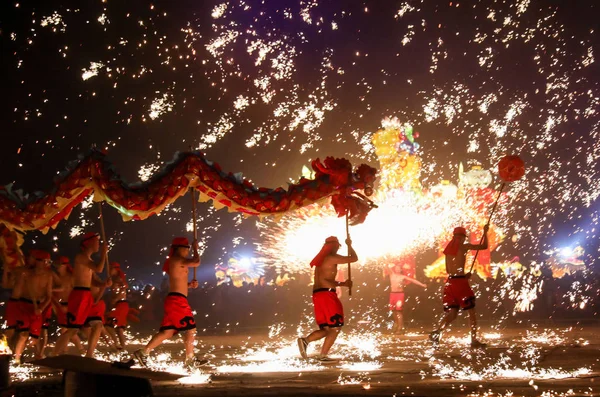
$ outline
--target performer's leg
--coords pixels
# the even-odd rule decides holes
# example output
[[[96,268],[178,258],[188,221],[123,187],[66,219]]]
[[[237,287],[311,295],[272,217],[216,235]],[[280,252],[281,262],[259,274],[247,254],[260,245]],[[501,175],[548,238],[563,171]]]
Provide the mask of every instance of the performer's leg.
[[[183,336],[185,348],[186,359],[190,359],[194,358],[194,343],[196,335],[196,328],[185,331],[185,332]]]
[[[470,331],[471,341],[476,341],[477,339],[477,317],[475,309],[476,308],[472,308],[467,310],[467,311],[469,315]]]
[[[107,327],[103,326],[101,332],[101,336],[105,344],[110,347],[111,346],[115,348],[116,349],[118,349],[118,344],[109,334],[107,328],[113,328],[111,327]]]
[[[14,341],[15,333],[15,329],[13,328],[9,328],[11,329],[7,329],[4,334],[5,334],[9,347],[11,350],[15,350]]]
[[[115,330],[115,328],[111,326],[106,326],[105,329],[106,332],[110,337],[117,349],[122,348],[122,345],[120,345]]]
[[[82,345],[81,339],[77,333],[75,333],[71,338],[70,340],[74,345],[78,352],[82,354],[85,353],[86,350],[85,349]]]
[[[120,344],[121,348],[123,348],[124,349],[126,345],[125,332],[123,331],[125,331],[123,327],[119,327],[116,329]]]
[[[45,356],[44,354],[48,339],[48,331],[45,327],[41,330],[40,337],[37,343],[37,358],[40,359],[44,358]]]
[[[397,326],[396,331],[396,333],[402,333],[404,330],[403,316],[403,312],[399,310],[395,310],[397,311],[394,311],[395,322]]]
[[[151,351],[157,347],[165,340],[170,338],[174,336],[177,331],[173,329],[167,329],[169,330],[165,330],[161,331],[153,336],[153,337],[143,350],[144,353],[147,354]]]
[[[89,326],[85,326],[79,330],[79,335],[80,333],[81,337],[87,341],[89,341],[90,336],[90,332],[91,330]]]
[[[305,338],[306,342],[313,342],[321,339],[327,336],[327,331],[324,329],[320,329],[314,331]]]
[[[54,350],[54,355],[59,355],[63,353],[66,348],[69,341],[75,336],[77,336],[78,329],[76,328],[67,328],[65,332],[63,332],[59,338],[57,340]]]
[[[448,327],[452,321],[453,321],[457,318],[458,314],[458,308],[451,308],[446,311],[444,316],[441,321],[437,331],[441,331]]]
[[[101,321],[94,321],[90,323],[91,327],[90,335],[88,339],[88,346],[87,350],[86,357],[93,358],[94,356],[97,344],[103,330],[103,326]]]
[[[79,353],[84,353],[85,349],[82,347],[81,340],[78,335],[76,331],[72,336],[69,341],[72,342],[75,347]],[[67,332],[69,328],[60,328],[59,332],[61,336]]]
[[[26,343],[29,337],[29,332],[25,331],[24,331],[17,333],[17,340],[15,346],[15,351],[14,356],[16,364],[20,364],[21,357],[26,345]]]
[[[341,328],[337,327],[333,328],[326,327],[325,330],[326,334],[325,339],[322,346],[321,352],[321,356],[325,357],[334,343],[341,329]]]

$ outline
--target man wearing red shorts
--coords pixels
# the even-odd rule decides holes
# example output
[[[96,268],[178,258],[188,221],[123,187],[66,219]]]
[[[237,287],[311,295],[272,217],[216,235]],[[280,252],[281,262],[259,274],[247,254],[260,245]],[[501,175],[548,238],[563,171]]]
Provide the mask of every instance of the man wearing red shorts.
[[[24,284],[21,297],[21,304],[20,311],[18,315],[17,326],[18,337],[16,342],[14,360],[17,365],[21,363],[21,357],[29,337],[38,340],[42,331],[43,315],[44,311],[50,306],[52,294],[52,272],[48,267],[50,260],[50,254],[36,249],[33,254],[33,258],[35,262],[33,269],[28,269],[23,275],[22,281]],[[38,342],[37,344],[36,358],[42,358]]]
[[[355,262],[359,259],[351,245],[351,239],[346,240],[350,256],[343,256],[336,254],[341,245],[336,237],[332,236],[327,238],[319,253],[310,263],[311,267],[315,267],[313,292],[312,296],[316,321],[319,329],[314,331],[306,337],[297,339],[300,355],[307,360],[307,347],[309,343],[325,338],[319,358],[323,362],[336,361],[326,356],[335,341],[344,322],[343,306],[336,293],[336,287],[343,286],[351,288],[352,280],[341,282],[335,280],[337,273],[337,265],[347,263]]]
[[[187,258],[191,248],[187,239],[180,237],[173,240],[168,258],[163,266],[163,271],[169,275],[169,291],[164,304],[164,316],[159,331],[150,341],[144,349],[140,349],[135,352],[134,356],[142,366],[147,366],[147,356],[149,352],[159,346],[163,341],[172,337],[179,332],[184,332],[185,353],[186,357],[185,364],[188,368],[206,364],[207,360],[197,360],[194,355],[194,342],[196,334],[196,326],[192,311],[187,299],[188,288],[197,288],[199,283],[195,280],[188,282],[190,268],[199,267],[200,259],[198,252],[198,241],[193,241],[193,255],[191,259]]]
[[[448,278],[444,286],[443,295],[443,302],[445,314],[437,330],[432,331],[429,336],[435,347],[437,347],[441,338],[442,331],[457,317],[459,308],[468,312],[471,332],[471,347],[484,347],[487,345],[477,340],[477,325],[475,307],[475,296],[469,284],[471,273],[464,274],[464,270],[466,259],[467,250],[485,250],[488,246],[488,242],[487,233],[490,226],[484,225],[483,243],[480,245],[465,243],[466,237],[466,230],[462,227],[455,228],[453,234],[453,238],[444,250],[446,267]]]
[[[22,305],[20,300],[24,286],[23,277],[26,269],[25,266],[19,266],[11,267],[5,262],[3,267],[2,288],[11,290],[11,295],[6,303],[5,315],[6,327],[5,335],[7,339],[10,348],[14,351],[14,346],[13,341],[18,324],[18,318]],[[34,259],[30,251],[28,261],[28,265],[34,263]],[[20,261],[24,261],[22,257]]]
[[[389,308],[394,317],[394,324],[391,332],[397,334],[404,334],[403,309],[405,300],[404,285],[406,283],[413,283],[422,287],[425,289],[426,285],[411,277],[405,274],[405,267],[411,268],[410,264],[401,262],[384,267],[384,276],[389,277],[390,287]]]
[[[94,302],[94,298],[90,290],[92,283],[94,273],[101,273],[105,264],[108,247],[106,242],[103,244],[99,261],[95,262],[91,259],[92,255],[100,250],[100,236],[96,233],[88,232],[83,237],[81,241],[81,252],[76,255],[74,263],[73,276],[73,283],[74,287],[68,298],[67,331],[60,336],[56,343],[55,350],[55,354],[62,354],[68,343],[72,338],[85,323]],[[96,327],[91,333],[88,343],[88,347],[86,357],[93,357],[98,340],[102,331],[102,327]]]
[[[65,256],[59,257],[57,269],[58,283],[59,288],[54,291],[53,305],[57,316],[57,324],[59,328],[60,335],[64,334],[67,330],[68,297],[73,289],[73,270],[70,264],[69,258]],[[75,346],[78,352],[84,353],[85,349],[82,348],[81,341],[76,332],[70,340]]]
[[[92,343],[92,337],[97,333],[106,337],[106,334],[104,326],[105,322],[106,304],[102,298],[107,287],[111,286],[112,282],[109,277],[105,282],[99,279],[94,273],[90,290],[94,300],[84,324],[83,329],[85,334],[88,339],[88,343]],[[86,357],[93,357],[95,352],[94,350],[91,354]]]
[[[122,351],[125,346],[125,336],[124,332],[127,325],[127,319],[129,312],[129,304],[127,300],[127,292],[128,286],[125,273],[122,271],[119,263],[113,262],[111,265],[111,272],[112,286],[110,303],[113,308],[108,317],[108,321],[105,328],[117,347],[117,351]]]

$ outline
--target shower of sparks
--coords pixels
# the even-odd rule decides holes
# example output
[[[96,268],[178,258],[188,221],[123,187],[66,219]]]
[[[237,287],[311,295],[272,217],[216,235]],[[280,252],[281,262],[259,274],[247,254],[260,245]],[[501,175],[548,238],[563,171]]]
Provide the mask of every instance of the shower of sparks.
[[[148,141],[165,154],[191,146],[206,151],[225,151],[228,166],[263,165],[253,171],[272,188],[300,175],[297,166],[329,154],[378,165],[371,138],[381,119],[391,114],[423,131],[420,182],[425,192],[432,192],[442,179],[459,186],[457,164],[479,164],[492,171],[503,154],[521,154],[527,165],[527,177],[508,186],[508,208],[500,208],[493,222],[506,238],[497,254],[507,261],[509,252],[529,259],[524,270],[511,268],[491,300],[498,306],[507,300],[513,303],[502,318],[532,309],[548,282],[542,278],[542,256],[560,236],[593,242],[598,240],[600,181],[600,90],[597,80],[596,21],[569,21],[559,6],[526,0],[454,2],[397,1],[329,2],[312,0],[251,2],[238,0],[182,11],[167,3],[145,7],[99,2],[79,9],[51,8],[42,13],[24,3],[14,3],[15,13],[28,25],[16,31],[4,26],[6,73],[19,87],[10,91],[11,105],[6,119],[11,131],[36,131],[36,137],[4,146],[19,157],[6,157],[7,183],[20,179],[27,167],[39,165],[49,158],[71,159],[94,142],[141,166],[136,176],[145,182],[162,162],[148,154]],[[443,358],[431,357],[432,348],[415,333],[389,356],[377,342],[393,344],[375,331],[371,337],[353,334],[340,336],[334,355],[350,356],[357,362],[340,362],[338,383],[371,386],[371,373],[386,367],[386,360],[426,362],[424,376],[471,381],[502,379],[557,379],[588,375],[591,369],[542,368],[542,355],[552,346],[569,343],[568,335],[536,330],[508,342],[497,325],[484,339],[515,351],[491,359],[464,352],[468,338],[445,337],[443,343],[461,353]],[[454,226],[463,223],[480,227],[483,220],[463,199],[442,199],[400,189],[376,192],[377,205],[364,223],[350,229],[361,262],[357,265],[371,271],[393,257],[436,250]],[[284,216],[280,223],[258,223],[261,239],[256,248],[271,267],[304,274],[326,236],[344,234],[344,218],[337,218],[330,207],[312,206]],[[245,348],[216,367],[219,373],[325,371],[325,365],[299,359],[294,340],[283,337],[285,325],[275,324],[269,332],[274,341]],[[214,254],[217,263],[226,263],[234,245],[242,244],[241,217],[231,219],[210,207],[198,213],[200,248]],[[72,216],[61,237],[76,237],[98,224],[96,209],[90,196]],[[570,308],[584,310],[598,294],[597,286],[576,280],[559,296]],[[159,215],[161,223],[171,228],[165,235],[192,231],[191,213],[177,202]],[[185,373],[170,353],[155,354],[152,369]],[[151,253],[156,275],[168,251],[168,242],[162,242]],[[30,365],[10,369],[14,380],[29,380],[34,374]],[[181,383],[208,383],[211,374],[195,371]],[[126,239],[120,230],[108,237],[113,246]],[[305,317],[297,329],[312,327],[313,320]],[[214,236],[226,230],[231,241],[223,242]],[[40,65],[54,73],[39,78]],[[368,308],[354,315],[369,318]],[[592,271],[583,270],[586,279],[593,279]],[[504,261],[493,268],[510,268]]]
[[[170,93],[164,93],[163,95],[154,99],[151,104],[150,108],[149,117],[153,120],[158,118],[164,113],[172,111],[174,105],[172,101]]]
[[[563,18],[558,7],[536,7],[529,1],[494,2],[480,0],[467,7],[450,1],[442,11],[424,1],[383,4],[375,22],[370,1],[358,7],[348,2],[332,7],[321,1],[300,1],[281,6],[276,2],[255,4],[244,1],[222,2],[185,13],[185,20],[165,6],[150,5],[146,8],[110,7],[103,3],[83,9],[64,8],[41,16],[31,9],[31,29],[10,33],[15,67],[21,71],[34,61],[29,54],[57,52],[68,73],[83,71],[75,87],[78,102],[109,98],[111,106],[106,106],[106,120],[121,126],[108,134],[106,140],[119,141],[129,130],[151,124],[176,118],[184,138],[203,150],[218,147],[227,136],[235,134],[251,158],[268,146],[295,158],[317,157],[333,142],[350,158],[375,160],[373,151],[366,144],[369,132],[384,115],[393,114],[419,128],[435,131],[423,144],[423,185],[428,188],[448,175],[460,160],[493,168],[498,158],[507,153],[523,154],[528,165],[528,177],[510,187],[512,218],[503,220],[509,236],[521,236],[512,245],[524,256],[536,256],[557,231],[549,225],[555,218],[578,219],[571,232],[593,241],[599,216],[594,204],[600,195],[597,159],[600,155],[599,91],[592,79],[597,62],[594,45],[595,29],[578,20],[575,27]],[[67,127],[68,106],[56,111],[62,91],[53,92],[26,75],[20,78],[24,98],[17,98],[14,114],[17,128],[34,120],[47,121],[59,131]],[[421,244],[438,238],[430,229],[432,219],[424,219]],[[516,83],[511,72],[515,57],[518,52],[524,81]],[[391,33],[385,37],[368,35],[372,23]],[[57,148],[57,139],[43,139],[37,144]],[[26,17],[29,10],[25,5],[15,3],[15,11]],[[57,43],[45,44],[42,35],[55,34]],[[373,39],[387,49],[384,54],[374,48]],[[286,177],[297,177],[295,169],[288,169]],[[400,71],[398,64],[412,65]],[[278,157],[265,163],[277,163]]]
[[[101,63],[97,62],[91,62],[89,68],[87,69],[83,69],[82,78],[83,80],[87,80],[98,75],[98,74],[102,69],[105,65]]]
[[[445,241],[453,228],[459,224],[478,224],[477,213],[473,208],[465,206],[465,200],[435,200],[430,197],[419,198],[411,191],[396,190],[376,195],[375,199],[379,207],[371,212],[364,223],[350,228],[354,247],[360,254],[360,264],[380,266],[391,258],[419,252],[436,246],[441,241]],[[331,206],[312,205],[285,216],[277,222],[257,223],[263,237],[264,244],[258,244],[258,251],[266,257],[273,266],[296,272],[302,272],[311,270],[307,265],[317,252],[326,237],[337,234],[340,240],[344,231],[344,218],[338,218]],[[382,230],[393,230],[393,233],[378,233]],[[400,225],[412,225],[408,227]]]
[[[44,27],[51,26],[54,32],[58,31],[65,32],[67,26],[63,20],[62,16],[59,13],[55,12],[51,15],[43,18],[40,22],[40,26]]]
[[[468,349],[469,338],[452,336],[442,338],[441,353],[432,355],[433,350],[429,348],[429,342],[421,333],[410,339],[395,339],[375,331],[342,333],[334,346],[330,356],[341,361],[324,364],[312,358],[322,342],[309,347],[309,360],[300,359],[295,338],[278,337],[257,342],[242,342],[241,346],[232,353],[220,351],[224,346],[214,345],[202,345],[206,357],[215,361],[208,369],[189,371],[183,367],[182,353],[173,340],[149,356],[149,366],[151,370],[186,375],[178,381],[185,385],[210,383],[217,374],[264,373],[303,373],[319,371],[339,372],[337,383],[341,385],[361,385],[368,389],[379,371],[387,371],[392,363],[402,361],[419,367],[421,379],[445,379],[472,382],[508,379],[542,380],[547,379],[568,379],[586,377],[593,373],[586,365],[571,369],[555,368],[544,365],[545,358],[551,351],[572,345],[588,346],[589,341],[572,338],[573,329],[554,330],[546,329],[533,329],[518,337],[496,333],[483,334],[484,339],[493,345],[487,353]],[[13,381],[31,381],[53,376],[55,373],[40,373],[35,366],[26,364],[19,367],[11,367],[10,373]],[[97,359],[109,362],[120,361],[125,357],[115,353],[98,352]],[[149,338],[130,337],[128,342],[134,346],[144,345]]]
[[[160,168],[158,165],[154,164],[146,164],[148,165],[144,165],[139,169],[138,174],[140,180],[144,182],[144,181],[148,181],[153,174]]]

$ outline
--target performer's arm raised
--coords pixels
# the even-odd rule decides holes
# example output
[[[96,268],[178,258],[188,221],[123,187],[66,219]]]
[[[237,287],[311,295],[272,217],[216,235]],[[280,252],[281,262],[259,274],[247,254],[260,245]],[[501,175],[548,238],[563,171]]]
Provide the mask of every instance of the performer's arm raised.
[[[403,277],[405,280],[406,281],[420,286],[424,288],[428,287],[427,286],[427,285],[422,283],[415,279],[404,275]]]
[[[90,260],[87,260],[84,262],[86,266],[96,273],[101,273],[103,270],[105,265],[108,248],[107,244],[105,243],[102,245],[100,259],[97,264]]]
[[[181,265],[194,268],[200,266],[200,262],[201,263],[199,254],[198,249],[198,243],[196,239],[192,244],[193,251],[193,255],[192,258],[183,258],[181,261]]]
[[[332,263],[336,264],[340,264],[351,263],[358,261],[358,257],[356,253],[351,244],[351,243],[352,242],[347,240],[349,253],[349,256],[344,256],[337,254],[331,255],[331,259]]]
[[[489,229],[489,225],[486,224],[484,227],[483,242],[482,244],[465,244],[465,248],[469,250],[484,250],[488,248],[488,240],[487,233]]]

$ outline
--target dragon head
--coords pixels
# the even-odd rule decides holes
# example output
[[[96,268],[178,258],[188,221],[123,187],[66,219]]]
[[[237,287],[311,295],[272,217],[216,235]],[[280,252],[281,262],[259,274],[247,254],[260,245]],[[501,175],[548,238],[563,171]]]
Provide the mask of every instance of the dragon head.
[[[362,189],[367,197],[373,195],[373,188],[376,177],[378,171],[374,168],[365,164],[361,164],[356,170],[353,174],[352,183],[352,187],[355,189]]]

